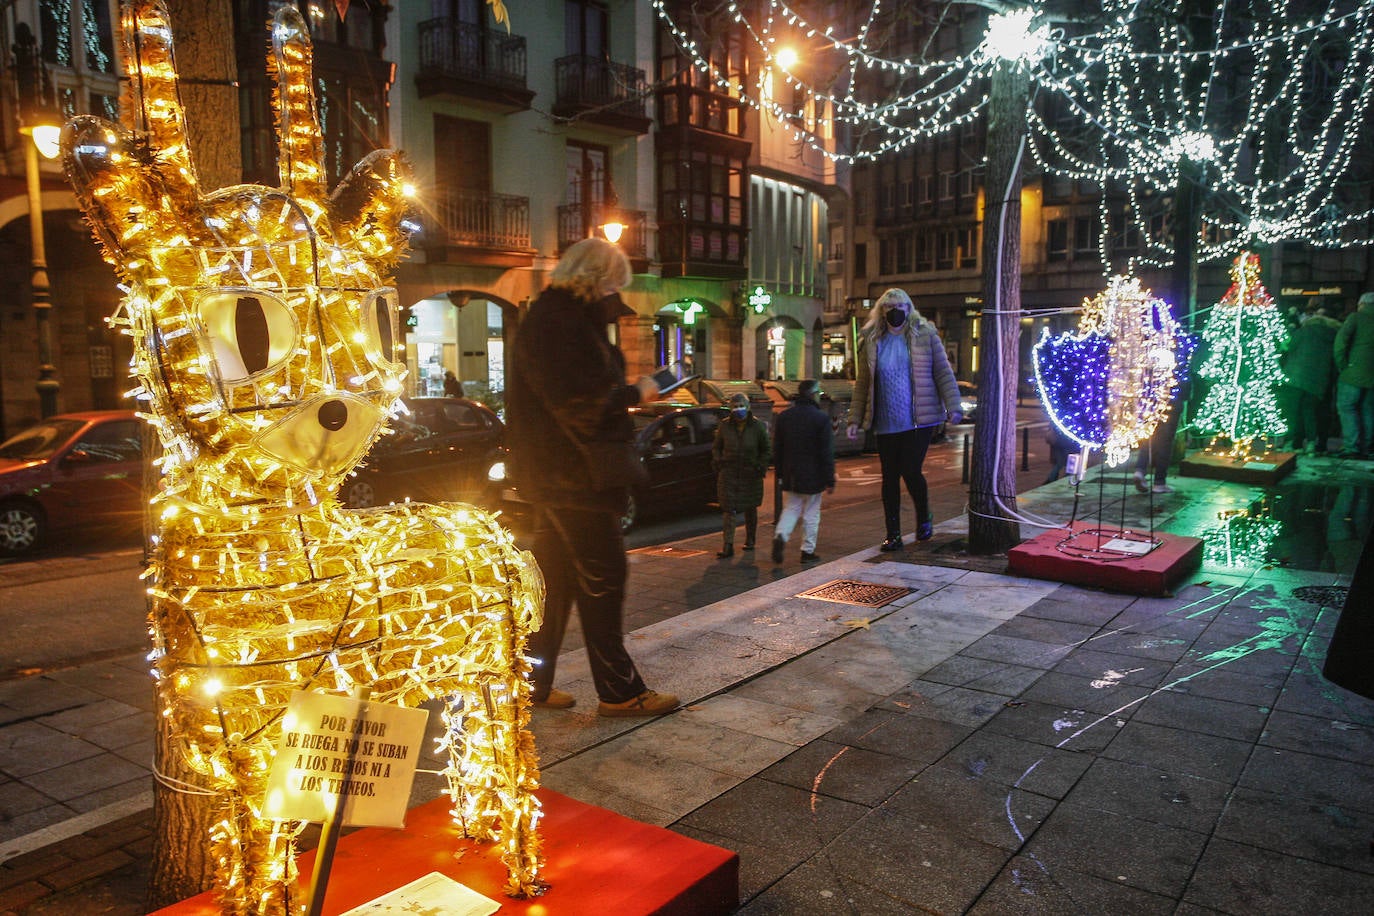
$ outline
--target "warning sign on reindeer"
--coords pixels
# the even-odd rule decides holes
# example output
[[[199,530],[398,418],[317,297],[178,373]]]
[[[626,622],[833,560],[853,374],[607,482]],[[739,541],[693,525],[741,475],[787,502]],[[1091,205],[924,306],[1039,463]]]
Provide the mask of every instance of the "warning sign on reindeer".
[[[298,690],[290,698],[267,787],[264,815],[269,818],[323,822],[343,798],[342,823],[347,826],[402,827],[428,715],[426,711]]]

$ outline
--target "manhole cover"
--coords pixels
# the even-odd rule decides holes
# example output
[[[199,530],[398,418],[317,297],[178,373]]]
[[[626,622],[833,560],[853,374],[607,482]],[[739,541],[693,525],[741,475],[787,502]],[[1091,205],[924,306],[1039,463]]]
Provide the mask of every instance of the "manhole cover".
[[[627,551],[631,554],[647,555],[678,558],[687,558],[701,556],[708,551],[697,549],[687,549],[665,545],[652,547],[639,548]]]
[[[1324,607],[1338,609],[1343,607],[1347,599],[1349,588],[1344,586],[1307,586],[1293,589],[1292,596],[1301,601]]]
[[[894,600],[909,593],[911,589],[852,580],[841,579],[831,581],[795,596],[875,608],[881,607]]]

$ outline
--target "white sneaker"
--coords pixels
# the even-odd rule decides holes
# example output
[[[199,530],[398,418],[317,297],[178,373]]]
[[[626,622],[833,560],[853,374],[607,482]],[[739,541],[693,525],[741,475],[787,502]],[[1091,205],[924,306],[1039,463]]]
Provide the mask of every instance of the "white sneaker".
[[[1154,494],[1165,494],[1174,492],[1174,488],[1166,484],[1160,483],[1162,484],[1155,484],[1151,489]]]
[[[1138,492],[1145,493],[1149,492],[1149,486],[1147,485],[1144,472],[1137,469],[1134,473],[1134,483]]]

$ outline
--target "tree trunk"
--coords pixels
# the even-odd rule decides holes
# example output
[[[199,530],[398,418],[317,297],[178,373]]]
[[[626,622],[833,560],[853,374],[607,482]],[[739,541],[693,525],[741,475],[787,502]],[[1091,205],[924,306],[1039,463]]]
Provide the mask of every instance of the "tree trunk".
[[[241,176],[239,113],[234,42],[225,39],[235,33],[229,0],[171,0],[168,4],[175,36],[176,58],[190,144],[203,192],[240,182]],[[187,767],[181,749],[168,732],[166,718],[158,716],[154,760],[155,772],[165,777],[155,782],[153,847],[146,907],[152,911],[195,895],[211,887],[214,866],[207,849],[212,797],[196,790],[204,781]],[[246,23],[245,27],[260,26],[264,43],[270,40],[265,23]],[[163,708],[159,697],[156,708]]]
[[[1006,551],[1020,541],[1019,527],[1014,516],[1016,504],[1016,394],[1019,358],[1020,308],[1020,280],[1021,158],[1025,133],[1025,112],[1029,94],[1029,79],[1018,63],[1002,62],[993,70],[989,97],[987,141],[987,166],[982,248],[984,309],[980,321],[979,409],[975,427],[970,476],[968,548],[972,554],[992,554]]]

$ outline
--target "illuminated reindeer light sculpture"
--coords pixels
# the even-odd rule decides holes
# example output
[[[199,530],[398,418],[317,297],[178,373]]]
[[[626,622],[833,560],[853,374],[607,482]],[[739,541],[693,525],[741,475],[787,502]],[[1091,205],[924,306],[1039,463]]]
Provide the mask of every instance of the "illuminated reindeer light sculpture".
[[[266,819],[263,796],[280,721],[290,693],[302,689],[341,694],[367,684],[375,701],[411,706],[436,697],[450,697],[444,716],[454,817],[465,835],[498,840],[514,896],[540,893],[536,757],[529,729],[526,635],[539,624],[543,584],[532,560],[490,516],[471,507],[409,505],[373,511],[345,511],[334,497],[339,485],[384,429],[405,375],[396,333],[396,295],[386,278],[405,249],[406,167],[399,155],[383,150],[364,158],[331,197],[326,195],[308,33],[300,14],[285,6],[271,24],[282,187],[238,186],[202,194],[186,140],[167,12],[160,2],[141,0],[124,9],[123,28],[131,90],[123,128],[87,116],[73,120],[64,131],[65,164],[82,206],[128,291],[115,323],[133,338],[140,398],[164,445],[160,493],[152,501],[158,524],[148,576],[161,713],[184,744],[189,763],[220,793],[211,842],[224,912],[281,914],[301,907],[293,859],[299,823]]]

